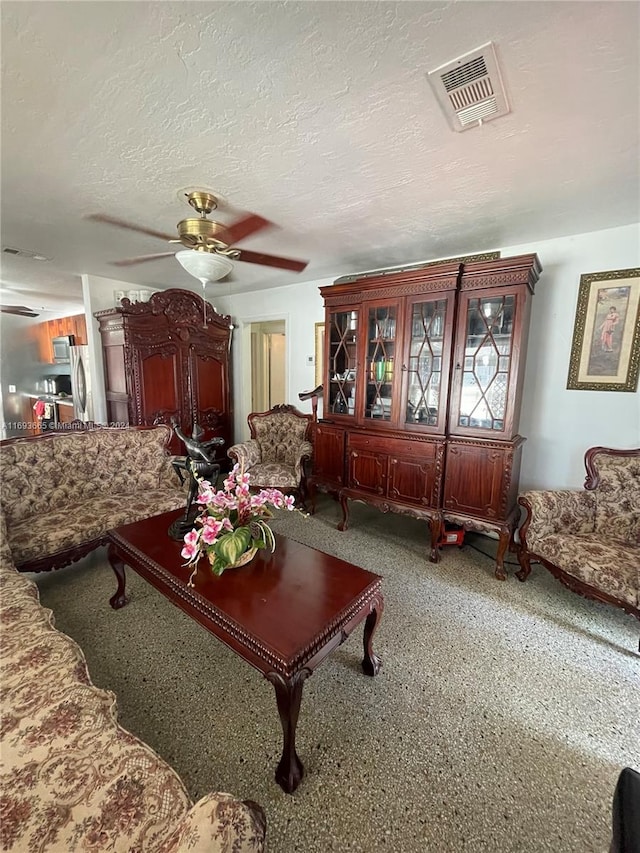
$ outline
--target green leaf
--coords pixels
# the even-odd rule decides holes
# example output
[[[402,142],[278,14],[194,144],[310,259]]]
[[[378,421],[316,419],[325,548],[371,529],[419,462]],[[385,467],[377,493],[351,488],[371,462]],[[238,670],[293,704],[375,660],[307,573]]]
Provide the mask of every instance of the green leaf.
[[[260,526],[263,534],[263,544],[261,547],[269,548],[272,553],[275,549],[275,538],[273,532],[267,523],[261,520],[256,523]]]
[[[247,549],[251,540],[251,536],[248,527],[241,527],[220,537],[213,549],[216,555],[216,559],[213,566],[214,573],[216,573],[216,565],[219,561],[224,568],[236,562],[239,558]]]

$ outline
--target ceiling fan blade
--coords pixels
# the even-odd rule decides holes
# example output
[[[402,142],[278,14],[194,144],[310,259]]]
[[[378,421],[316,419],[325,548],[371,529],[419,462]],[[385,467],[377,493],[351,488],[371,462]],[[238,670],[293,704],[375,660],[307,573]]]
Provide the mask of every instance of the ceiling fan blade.
[[[242,249],[238,260],[246,262],[275,267],[299,272],[305,269],[309,262],[294,259],[278,257],[271,255],[249,251]]]
[[[248,215],[225,227],[225,239],[229,246],[242,239],[268,227],[272,227],[273,223],[255,214],[248,214]]]
[[[174,240],[176,236],[175,234],[171,235],[151,229],[147,228],[112,217],[102,214],[90,214],[85,218],[95,221],[115,226],[123,229],[137,232],[167,241]]]
[[[111,262],[112,265],[117,266],[129,266],[145,262],[159,259],[172,256],[176,256],[174,252],[162,252],[164,253],[159,253],[115,261]]]
[[[39,316],[39,313],[35,312],[31,309],[25,306],[1,305],[0,310],[3,313],[12,314],[20,316],[35,317]]]

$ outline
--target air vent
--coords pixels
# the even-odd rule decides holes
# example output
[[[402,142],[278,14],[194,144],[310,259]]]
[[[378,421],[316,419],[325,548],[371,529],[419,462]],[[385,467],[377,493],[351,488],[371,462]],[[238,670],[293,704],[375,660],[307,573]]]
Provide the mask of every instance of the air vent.
[[[459,132],[478,126],[483,122],[495,119],[510,112],[498,65],[493,42],[488,43],[437,68],[427,74],[429,82],[453,130]]]
[[[28,258],[40,261],[47,261],[51,259],[41,254],[8,246],[2,247],[2,252],[10,255]]]

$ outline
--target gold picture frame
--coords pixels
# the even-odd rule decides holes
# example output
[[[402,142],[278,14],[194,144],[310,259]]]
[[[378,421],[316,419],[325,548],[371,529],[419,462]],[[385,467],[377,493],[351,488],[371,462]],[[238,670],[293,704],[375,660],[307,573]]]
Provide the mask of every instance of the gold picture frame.
[[[315,323],[315,385],[316,387],[323,384],[324,375],[324,347],[325,323]]]
[[[571,390],[589,390],[634,392],[637,386],[640,364],[640,267],[586,274],[581,275],[575,318],[567,386]]]

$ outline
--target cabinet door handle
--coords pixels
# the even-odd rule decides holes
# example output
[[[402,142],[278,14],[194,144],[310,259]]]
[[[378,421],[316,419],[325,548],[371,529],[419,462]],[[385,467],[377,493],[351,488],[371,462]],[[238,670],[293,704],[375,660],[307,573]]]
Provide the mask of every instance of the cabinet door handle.
[[[401,367],[402,372],[403,371],[407,371],[408,368],[407,367],[404,363]]]
[[[455,367],[456,370],[461,370],[462,368],[461,364],[457,363]]]

